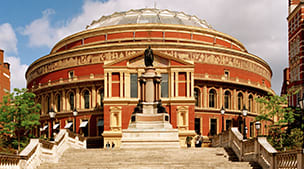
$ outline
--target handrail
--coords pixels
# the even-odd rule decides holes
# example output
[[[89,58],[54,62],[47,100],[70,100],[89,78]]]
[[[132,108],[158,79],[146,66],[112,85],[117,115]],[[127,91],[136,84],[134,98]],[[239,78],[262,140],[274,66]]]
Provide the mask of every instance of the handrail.
[[[17,165],[19,162],[21,158],[19,157],[21,156],[16,155],[0,154],[0,166],[3,165]]]
[[[86,138],[78,134],[70,132],[66,129],[61,129],[59,133],[55,136],[55,141],[51,141],[39,139],[31,139],[30,142],[22,152],[18,155],[0,154],[0,169],[9,169],[13,168],[20,169],[31,169],[36,167],[40,165],[40,163],[45,161],[52,162],[56,162],[67,148],[70,146],[76,146],[82,148],[86,148]],[[73,139],[70,135],[75,136]]]
[[[243,136],[238,130],[237,128],[230,128],[229,132],[225,132],[219,134],[213,137],[212,142],[212,146],[231,147],[241,162],[242,161],[253,161],[259,163],[263,169],[281,169],[285,168],[296,169],[304,169],[304,156],[301,150],[296,150],[284,152],[277,152],[269,143],[265,137],[261,137],[250,139],[243,140]],[[227,133],[228,133],[228,142],[227,139]]]

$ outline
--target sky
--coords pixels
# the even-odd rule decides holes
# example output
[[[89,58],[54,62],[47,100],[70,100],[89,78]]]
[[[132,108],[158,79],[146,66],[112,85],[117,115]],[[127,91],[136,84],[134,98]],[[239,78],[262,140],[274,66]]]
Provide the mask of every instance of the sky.
[[[263,59],[269,64],[273,71],[272,84],[272,88],[278,95],[280,93],[283,75],[283,69],[288,66],[288,31],[287,26],[288,4],[288,0],[63,0],[10,0],[1,2],[0,11],[0,48],[5,51],[4,56],[6,61],[11,64],[11,88],[26,88],[25,72],[30,64],[39,58],[50,53],[53,46],[63,38],[74,33],[81,31],[94,20],[98,19],[104,15],[109,15],[115,12],[126,11],[131,9],[150,8],[168,9],[174,11],[182,11],[190,15],[194,15],[206,21],[216,30],[232,36],[240,41],[247,48],[248,52],[258,56]]]

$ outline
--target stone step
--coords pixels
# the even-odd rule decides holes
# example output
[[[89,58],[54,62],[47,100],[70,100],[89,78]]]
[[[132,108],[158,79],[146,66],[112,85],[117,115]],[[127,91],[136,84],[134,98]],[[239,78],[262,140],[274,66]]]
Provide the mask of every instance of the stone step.
[[[73,168],[82,169],[95,169],[99,168],[120,169],[136,169],[140,168],[147,169],[170,169],[168,168],[186,169],[190,168],[195,169],[205,168],[210,169],[253,169],[248,162],[236,162],[228,161],[228,155],[223,148],[200,148],[160,149],[162,148],[148,149],[144,148],[138,149],[123,149],[115,148],[113,149],[68,149],[59,160],[59,163],[44,163],[37,169],[75,169]]]

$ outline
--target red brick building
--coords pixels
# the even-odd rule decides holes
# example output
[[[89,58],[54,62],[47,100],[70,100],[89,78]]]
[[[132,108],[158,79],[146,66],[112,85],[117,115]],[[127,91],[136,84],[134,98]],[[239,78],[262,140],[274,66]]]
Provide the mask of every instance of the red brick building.
[[[4,61],[4,51],[0,49],[0,102],[2,102],[3,96],[8,92],[10,92],[10,64],[5,62]]]
[[[160,91],[162,102],[170,116],[170,121],[174,128],[178,128],[180,136],[192,135],[194,131],[199,132],[206,138],[220,132],[222,128],[222,120],[220,112],[221,107],[225,108],[226,112],[224,116],[224,130],[234,125],[242,128],[241,111],[245,105],[249,112],[245,123],[249,129],[248,136],[255,136],[254,118],[259,112],[259,105],[255,102],[255,98],[265,96],[268,92],[273,93],[271,86],[272,71],[268,64],[258,56],[248,53],[243,44],[233,37],[213,29],[207,22],[196,17],[188,15],[182,12],[175,12],[167,10],[151,9],[141,9],[115,13],[109,16],[104,16],[88,25],[85,30],[64,38],[54,46],[50,53],[31,64],[26,73],[27,87],[37,94],[37,102],[42,104],[41,117],[41,131],[47,131],[47,125],[50,123],[48,113],[52,106],[57,113],[54,125],[61,128],[69,128],[75,125],[76,131],[90,137],[100,136],[102,132],[105,140],[115,142],[119,147],[122,130],[128,128],[132,112],[139,99],[139,83],[137,78],[144,72],[144,51],[150,44],[154,54],[154,66],[157,72],[162,78]],[[76,107],[78,114],[75,124],[72,112]],[[180,144],[184,144],[183,139]]]
[[[281,93],[284,94],[291,94],[288,99],[289,101],[288,106],[298,106],[298,100],[302,98],[304,93],[303,86],[304,78],[303,69],[304,71],[303,62],[303,58],[304,50],[303,46],[304,32],[303,22],[304,16],[304,1],[300,0],[289,0],[289,14],[287,19],[288,21],[288,35],[289,57],[289,67],[284,70],[284,80]],[[300,91],[297,93],[292,95],[295,91]]]

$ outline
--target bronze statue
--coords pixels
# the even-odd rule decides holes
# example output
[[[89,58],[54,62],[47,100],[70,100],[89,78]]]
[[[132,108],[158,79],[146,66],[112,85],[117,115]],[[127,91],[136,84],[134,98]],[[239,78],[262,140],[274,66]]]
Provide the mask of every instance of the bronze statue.
[[[153,63],[154,59],[153,52],[151,48],[151,46],[149,46],[145,51],[144,53],[145,57],[144,58],[146,68],[147,67],[152,66],[153,68]]]

